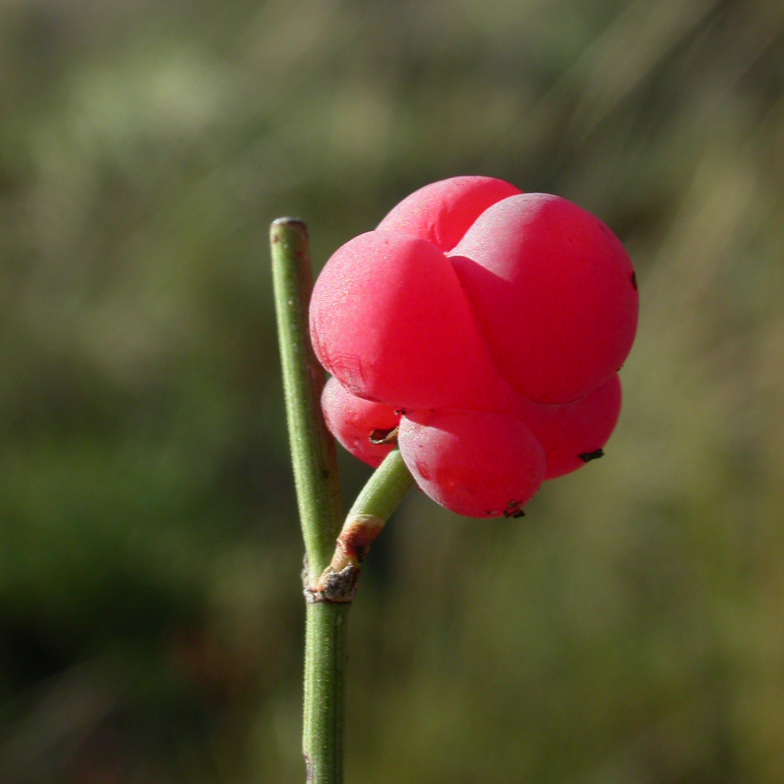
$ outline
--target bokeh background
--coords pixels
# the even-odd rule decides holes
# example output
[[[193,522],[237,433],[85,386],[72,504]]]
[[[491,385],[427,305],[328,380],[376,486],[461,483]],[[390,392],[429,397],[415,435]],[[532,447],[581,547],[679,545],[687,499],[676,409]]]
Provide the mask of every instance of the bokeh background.
[[[429,181],[468,172],[502,177],[529,191],[556,192],[600,215],[625,242],[636,264],[643,305],[638,342],[624,370],[625,409],[605,459],[544,487],[520,521],[480,522],[450,515],[419,494],[411,495],[373,549],[352,614],[347,768],[349,782],[546,782],[568,784],[733,784],[784,782],[784,3],[770,0],[0,0],[0,781],[12,784],[255,784],[304,780],[299,740],[303,610],[299,577],[302,557],[285,433],[267,248],[268,224],[279,215],[298,215],[308,222],[316,267],[342,242],[371,227],[403,196]],[[340,459],[348,501],[368,476],[365,468],[343,454]]]

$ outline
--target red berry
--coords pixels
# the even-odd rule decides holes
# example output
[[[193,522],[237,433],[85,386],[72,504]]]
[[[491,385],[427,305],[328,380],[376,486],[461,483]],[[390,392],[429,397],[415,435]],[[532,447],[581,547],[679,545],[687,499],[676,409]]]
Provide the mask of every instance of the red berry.
[[[326,384],[321,398],[322,408],[327,425],[330,431],[344,448],[356,457],[374,467],[378,467],[389,452],[395,448],[397,441],[393,438],[390,443],[378,443],[398,427],[400,416],[393,406],[365,400],[352,394],[340,384],[335,377],[331,377]]]
[[[407,235],[376,231],[363,234],[342,246],[328,261],[315,284],[310,307],[310,330],[315,351],[323,366],[354,394],[401,408],[501,408],[512,394],[498,374],[481,337],[469,303],[450,261],[432,243]]]
[[[611,378],[623,363],[631,347],[637,326],[638,294],[633,279],[633,267],[621,243],[603,223],[583,209],[559,197],[543,194],[522,194],[499,201],[480,216],[449,255],[472,302],[493,359],[505,379],[518,394],[540,402],[561,403],[579,399]]]
[[[420,487],[438,503],[458,513],[478,517],[518,516],[544,480],[567,474],[600,455],[618,420],[622,391],[617,373],[630,349],[638,323],[638,292],[632,264],[619,241],[601,221],[565,199],[543,194],[524,194],[504,181],[483,177],[458,177],[428,185],[402,201],[382,220],[376,231],[361,235],[340,248],[327,263],[314,288],[310,313],[311,336],[317,356],[334,377],[328,382],[321,402],[331,431],[354,455],[376,467],[394,446],[383,438],[396,430],[400,452]]]
[[[547,464],[544,479],[552,479],[581,468],[593,455],[597,457],[613,432],[619,416],[621,404],[621,383],[616,373],[608,382],[578,401],[564,404],[540,404],[520,398],[515,412],[531,429],[543,446]]]
[[[476,219],[492,204],[521,192],[518,188],[502,180],[479,176],[462,176],[439,181],[421,188],[396,205],[379,224],[378,230],[409,234],[430,241],[445,252],[452,250]]]
[[[507,414],[463,411],[414,411],[401,417],[398,439],[402,456],[420,488],[437,503],[459,514],[474,517],[521,516],[523,507],[537,491],[545,475],[545,458],[542,446],[528,427],[518,419]]]

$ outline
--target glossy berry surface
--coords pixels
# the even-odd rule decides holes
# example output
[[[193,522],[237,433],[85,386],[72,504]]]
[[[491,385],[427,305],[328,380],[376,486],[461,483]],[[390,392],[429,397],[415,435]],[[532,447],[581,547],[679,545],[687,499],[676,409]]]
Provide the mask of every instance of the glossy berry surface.
[[[450,254],[452,261],[469,295],[494,360],[505,379],[518,394],[541,402],[560,403],[578,399],[608,380],[620,368],[631,347],[636,332],[638,297],[632,264],[621,243],[599,219],[567,200],[546,194],[521,194],[496,203],[481,215]]]
[[[602,455],[621,412],[621,388],[617,373],[631,348],[637,326],[638,294],[632,263],[618,239],[598,218],[559,196],[523,192],[509,183],[490,177],[458,177],[424,186],[394,207],[375,229],[344,244],[328,261],[315,285],[310,310],[311,337],[318,359],[333,376],[321,401],[329,428],[347,449],[370,465],[377,465],[395,444],[373,442],[399,422],[398,442],[401,454],[421,489],[440,504],[460,514],[479,517],[517,516],[543,482],[571,472]]]
[[[502,394],[504,386],[492,361],[456,272],[445,255],[433,244],[409,235],[383,232],[367,232],[344,244],[330,259],[315,284],[310,307],[310,322],[315,352],[323,366],[354,394],[401,408],[460,407],[491,404],[491,398]]]
[[[534,496],[544,479],[546,463],[543,447],[531,431],[521,420],[505,414],[465,411],[438,411],[434,412],[412,412],[402,417],[398,438],[401,454],[420,488],[439,504],[459,514],[475,517],[520,517],[524,505]]]
[[[590,460],[580,456],[594,455],[606,445],[618,421],[621,405],[621,386],[619,377],[616,373],[610,380],[578,401],[565,404],[540,404],[520,397],[517,401],[516,414],[529,426],[544,448],[547,465],[545,479],[552,479],[573,472]]]
[[[440,181],[423,187],[408,196],[389,212],[378,226],[377,230],[408,234],[427,240],[446,253],[453,249],[482,213],[495,203],[521,192],[518,188],[502,180],[478,176],[462,176]]]
[[[327,382],[322,394],[322,406],[327,426],[341,445],[354,456],[374,467],[378,467],[386,456],[395,448],[396,442],[394,435],[388,440],[391,433],[398,427],[400,416],[394,407],[360,398],[354,395],[339,383],[336,377],[332,377]]]

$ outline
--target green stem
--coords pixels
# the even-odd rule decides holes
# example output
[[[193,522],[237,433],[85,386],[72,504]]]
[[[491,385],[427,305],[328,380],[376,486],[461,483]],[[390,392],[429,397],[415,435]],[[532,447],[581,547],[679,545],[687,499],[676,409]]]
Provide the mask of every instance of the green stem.
[[[306,764],[308,784],[343,784],[343,762],[345,702],[345,674],[349,603],[308,603],[306,613],[306,639],[304,685],[303,752]]]
[[[343,784],[343,755],[347,622],[360,565],[372,542],[414,482],[398,451],[394,449],[372,476],[356,500],[344,526],[334,439],[326,428],[319,402],[325,378],[311,347],[308,325],[308,305],[313,285],[306,227],[299,219],[280,218],[271,225],[272,269],[288,425],[299,511],[306,552],[305,594],[307,598],[304,694],[303,746],[308,784]],[[328,574],[337,577],[338,591],[325,590],[319,583]],[[329,561],[342,564],[335,574]],[[340,590],[341,582],[349,588]]]
[[[413,479],[398,450],[394,450],[373,474],[354,503],[339,537],[332,563],[325,571],[318,586],[305,592],[309,594],[306,667],[305,752],[309,782],[332,781],[321,777],[325,770],[339,769],[342,755],[343,719],[342,704],[344,687],[342,666],[328,672],[323,669],[329,662],[345,662],[346,633],[348,612],[355,593],[361,563],[375,538],[413,484]]]
[[[310,577],[318,577],[329,562],[343,521],[343,515],[335,443],[324,422],[320,405],[320,397],[325,381],[325,375],[314,354],[309,338],[308,305],[313,286],[313,278],[306,226],[298,219],[282,218],[273,222],[270,233],[274,290],[288,425],[299,511]]]
[[[335,444],[324,423],[319,399],[326,379],[311,348],[308,326],[308,305],[313,283],[306,226],[300,220],[283,218],[273,222],[270,232],[274,289],[287,416],[299,512],[306,552],[307,566],[306,584],[312,583],[329,563],[343,519]],[[304,701],[303,748],[307,769],[307,780],[312,784],[341,784],[343,780],[344,678],[348,604],[308,603],[306,613],[306,635]]]
[[[395,449],[389,454],[367,482],[355,501],[348,515],[349,521],[353,516],[366,515],[372,515],[386,522],[399,505],[415,482],[403,460],[399,450]]]
[[[316,583],[305,586],[311,602],[352,602],[356,592],[362,563],[367,555],[372,544],[390,517],[414,483],[413,479],[398,450],[394,450],[389,454],[367,482],[351,509],[338,537],[333,558]]]

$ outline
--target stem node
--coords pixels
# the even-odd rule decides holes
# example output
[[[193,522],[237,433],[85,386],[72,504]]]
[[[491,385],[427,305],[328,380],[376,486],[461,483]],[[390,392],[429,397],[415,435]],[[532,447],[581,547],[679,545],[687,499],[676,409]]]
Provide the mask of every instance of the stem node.
[[[325,377],[311,346],[308,328],[308,304],[313,285],[306,226],[297,218],[281,218],[273,222],[270,232],[273,279],[288,423],[296,488],[306,554],[303,582],[307,604],[304,697],[303,750],[309,784],[342,784],[347,620],[349,608],[356,593],[362,561],[387,520],[414,482],[397,450],[392,452],[367,483],[341,529],[343,516],[334,437],[328,431],[319,405]]]
[[[348,563],[341,571],[335,571],[331,566],[324,570],[316,585],[305,584],[303,592],[308,604],[324,603],[341,604],[348,604],[352,602],[356,594],[360,572],[360,566]]]

